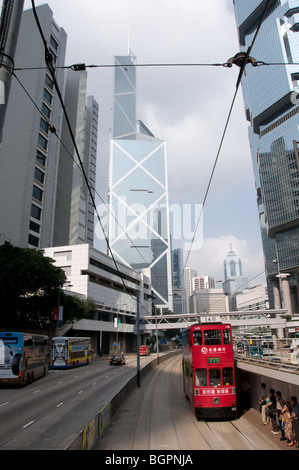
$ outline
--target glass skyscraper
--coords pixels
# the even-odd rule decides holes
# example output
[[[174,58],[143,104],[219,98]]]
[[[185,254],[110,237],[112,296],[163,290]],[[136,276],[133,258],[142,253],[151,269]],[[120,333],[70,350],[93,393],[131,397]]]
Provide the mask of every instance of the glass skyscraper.
[[[292,305],[298,308],[299,233],[299,163],[298,156],[299,134],[299,96],[298,92],[299,76],[299,0],[272,0],[268,8],[267,13],[250,54],[257,61],[276,65],[263,65],[255,67],[247,64],[242,80],[242,88],[247,120],[250,122],[249,135],[257,193],[258,206],[270,300],[271,307],[284,307]],[[251,43],[266,4],[266,0],[234,0],[235,14],[239,36],[240,50],[246,51]]]
[[[166,150],[165,141],[157,139],[142,122],[136,120],[136,74],[135,59],[133,55],[115,57],[115,70],[113,124],[111,140],[109,186],[109,243],[115,257],[137,271],[142,271],[151,277],[152,289],[156,298],[155,304],[162,310],[171,309],[172,302],[171,291],[171,264],[169,222],[169,213]]]

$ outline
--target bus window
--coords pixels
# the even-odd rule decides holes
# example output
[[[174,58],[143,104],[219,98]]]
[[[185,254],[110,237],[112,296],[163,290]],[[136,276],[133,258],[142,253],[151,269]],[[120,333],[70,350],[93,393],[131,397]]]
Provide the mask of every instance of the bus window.
[[[195,386],[207,386],[207,370],[205,369],[195,369]]]
[[[202,332],[199,330],[194,330],[193,333],[193,340],[194,346],[202,345]]]
[[[231,340],[230,331],[229,329],[224,329],[223,332],[223,343],[226,344],[231,344]]]
[[[212,368],[210,369],[209,370],[209,386],[221,386],[221,369]]]
[[[221,335],[220,330],[205,330],[204,333],[204,344],[207,345],[221,345]]]
[[[233,385],[234,381],[233,376],[233,368],[231,367],[226,367],[228,368],[223,368],[223,385]]]

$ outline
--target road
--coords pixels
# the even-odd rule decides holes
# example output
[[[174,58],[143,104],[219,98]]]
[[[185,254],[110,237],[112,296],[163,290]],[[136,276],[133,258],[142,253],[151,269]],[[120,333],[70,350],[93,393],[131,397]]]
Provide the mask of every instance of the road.
[[[110,366],[108,359],[94,361],[90,365],[68,370],[50,370],[47,376],[21,388],[15,387],[0,388],[0,449],[54,449],[60,446],[62,442],[72,434],[76,435],[96,414],[106,402],[107,397],[119,386],[129,380],[136,372],[136,357],[128,357],[124,366]]]
[[[268,437],[260,432],[258,428],[242,417],[233,421],[197,421],[191,410],[190,405],[183,392],[182,383],[182,373],[181,356],[179,355],[167,360],[157,368],[147,374],[141,384],[139,389],[133,390],[120,409],[113,421],[96,446],[96,450],[153,450],[162,452],[172,450],[279,450],[279,446]]]

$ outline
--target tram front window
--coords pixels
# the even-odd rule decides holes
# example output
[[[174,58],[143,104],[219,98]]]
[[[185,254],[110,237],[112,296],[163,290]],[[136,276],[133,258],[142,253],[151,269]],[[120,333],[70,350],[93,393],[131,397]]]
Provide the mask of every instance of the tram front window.
[[[224,331],[223,329],[223,343],[226,344],[230,344],[231,342],[230,330],[229,329],[225,329]]]
[[[197,346],[202,345],[202,332],[199,330],[194,330],[193,335],[193,340],[194,346]]]
[[[234,381],[233,376],[233,368],[229,367],[225,368],[223,368],[223,385],[233,385]]]
[[[204,333],[204,344],[207,345],[221,345],[221,334],[220,330],[205,330]]]
[[[207,386],[207,370],[203,368],[201,369],[195,369],[195,386],[201,387],[206,386]]]
[[[210,369],[209,370],[209,386],[213,386],[216,387],[221,386],[221,369],[212,368]]]

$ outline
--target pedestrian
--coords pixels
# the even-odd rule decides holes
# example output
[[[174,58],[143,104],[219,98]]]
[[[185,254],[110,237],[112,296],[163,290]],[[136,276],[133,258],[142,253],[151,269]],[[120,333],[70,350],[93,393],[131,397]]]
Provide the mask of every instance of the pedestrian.
[[[280,440],[286,440],[286,438],[284,432],[284,423],[281,419],[281,412],[285,404],[285,400],[283,400],[282,396],[280,391],[276,391],[275,395],[276,395],[277,404],[276,405],[277,415],[279,426],[279,428],[281,432],[281,436]]]
[[[251,403],[250,405],[251,390],[249,381],[243,376],[241,380],[241,384],[240,401],[242,408],[244,412],[250,409]]]
[[[287,401],[284,406],[281,413],[282,420],[284,421],[284,428],[285,436],[287,440],[289,446],[293,446],[295,437],[293,429],[292,409],[292,405]]]
[[[293,429],[295,437],[297,443],[297,447],[299,447],[299,406],[297,402],[297,398],[295,396],[291,396],[290,400],[291,400],[292,409],[293,423]]]
[[[267,425],[270,421],[266,413],[266,407],[265,407],[269,402],[269,395],[267,389],[267,387],[265,383],[261,383],[262,394],[259,400],[260,410],[262,417],[262,425]]]
[[[270,419],[272,426],[272,428],[271,433],[275,434],[279,434],[279,427],[276,421],[277,412],[276,407],[277,409],[277,402],[275,394],[275,390],[271,388],[270,390],[269,403],[265,405],[267,415]]]

